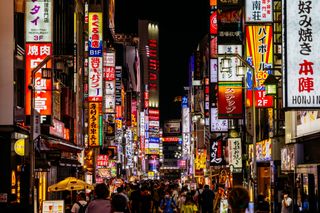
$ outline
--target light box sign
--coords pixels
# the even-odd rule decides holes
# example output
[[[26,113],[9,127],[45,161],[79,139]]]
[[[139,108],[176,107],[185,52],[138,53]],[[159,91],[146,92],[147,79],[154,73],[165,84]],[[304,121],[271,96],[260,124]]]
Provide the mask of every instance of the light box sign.
[[[211,122],[210,123],[210,131],[213,132],[227,132],[228,130],[228,120],[226,119],[219,119],[218,116],[218,109],[216,108],[211,108],[211,113],[210,117]]]
[[[294,145],[290,145],[288,146],[284,146],[281,150],[281,170],[284,171],[294,171],[295,166],[296,162],[296,152],[295,147]]]
[[[210,58],[216,58],[218,57],[217,42],[217,38],[219,38],[215,35],[210,35]]]
[[[297,127],[296,131],[297,133],[297,137],[298,137],[311,134],[315,132],[319,131],[320,127],[320,110],[311,111],[307,111],[305,110],[303,111],[297,111],[296,121]]]
[[[89,123],[88,127],[89,141],[89,146],[93,147],[94,146],[99,146],[99,103],[95,102],[89,102]]]
[[[25,111],[26,115],[30,115],[31,111],[31,90],[28,89],[29,84],[32,83],[32,70],[48,56],[52,54],[52,43],[26,43],[26,70],[25,77],[26,75],[25,90],[26,94],[25,103]],[[35,92],[34,93],[35,109],[42,115],[52,115],[52,79],[42,79],[41,69],[35,73],[34,88]],[[48,62],[44,68],[51,68],[51,62]]]
[[[102,100],[102,89],[103,87],[102,82],[103,84],[102,77],[103,79],[102,73],[102,69],[103,65],[102,61],[102,57],[89,57],[89,85],[88,83],[89,89],[89,95],[88,100],[91,101],[97,101],[101,102]]]
[[[285,18],[286,22],[284,27],[286,27],[285,34],[285,42],[284,46],[285,56],[285,78],[284,82],[285,106],[289,108],[319,108],[320,104],[320,63],[319,59],[320,53],[320,21],[319,17],[320,1],[316,1],[286,0],[284,8],[286,9]]]
[[[89,51],[88,50],[89,57],[102,57],[103,42],[102,41],[103,36],[102,35],[103,31],[102,30],[103,23],[102,16],[102,12],[89,12],[89,39],[88,43]]]
[[[246,0],[246,22],[257,23],[268,22],[272,22],[273,20],[272,15],[273,17],[273,11],[272,6],[273,8],[272,1],[273,0]]]
[[[255,76],[253,77],[255,80],[255,97],[256,107],[262,108],[265,107],[273,107],[273,96],[265,96],[265,89],[264,82],[268,76],[271,72],[271,70],[267,68],[272,68],[273,62],[273,37],[272,26],[246,26],[246,45],[247,61],[250,65],[254,67],[255,71]],[[252,94],[253,83],[252,78],[252,71],[248,68],[246,81],[248,90],[247,91],[247,107],[251,106],[252,98],[251,100]],[[264,92],[258,92],[262,90]]]
[[[216,83],[218,80],[218,60],[216,59],[210,59],[210,83]]]
[[[229,159],[229,166],[232,167],[233,171],[240,171],[238,170],[242,168],[242,151],[241,138],[228,138]]]
[[[39,1],[31,0],[27,0],[26,3],[25,13],[26,15],[26,42],[51,42],[52,40],[52,9],[53,9],[51,0],[37,0]]]
[[[210,34],[217,34],[218,30],[217,19],[217,11],[212,11],[210,17]]]
[[[238,118],[242,118],[243,114],[242,113],[243,104],[242,97],[242,82],[219,82],[218,91],[218,98],[219,102],[218,107],[218,117],[221,118],[229,119]]]
[[[224,165],[223,146],[222,140],[221,138],[217,139],[219,138],[215,139],[211,139],[210,146],[210,166]]]
[[[272,143],[271,139],[267,139],[256,143],[256,160],[257,162],[262,161],[270,161],[272,158]]]
[[[231,57],[231,67],[229,71],[230,72],[221,72],[221,66],[219,69],[218,76],[218,80],[221,81],[242,81],[242,76],[237,76],[236,73],[236,66],[240,64],[240,60],[236,57]],[[241,57],[242,55],[242,45],[218,45],[218,53],[221,54],[228,54],[235,53],[240,55]],[[218,64],[221,64],[221,59],[224,57],[219,57],[218,62]]]

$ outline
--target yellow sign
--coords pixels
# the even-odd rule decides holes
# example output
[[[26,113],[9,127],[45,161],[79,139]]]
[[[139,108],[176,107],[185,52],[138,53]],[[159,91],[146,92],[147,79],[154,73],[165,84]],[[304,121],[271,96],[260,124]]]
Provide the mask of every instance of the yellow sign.
[[[148,177],[154,177],[154,172],[152,171],[148,171]]]
[[[99,103],[97,102],[89,102],[89,124],[88,128],[89,140],[89,146],[99,146]]]
[[[25,145],[25,139],[20,139],[16,141],[14,145],[14,150],[16,153],[17,154],[21,156],[24,156],[25,154],[25,147],[24,149]]]
[[[195,162],[195,169],[199,170],[201,169],[205,169],[206,167],[206,153],[204,152],[202,153],[198,153],[198,156],[197,154],[194,164]]]

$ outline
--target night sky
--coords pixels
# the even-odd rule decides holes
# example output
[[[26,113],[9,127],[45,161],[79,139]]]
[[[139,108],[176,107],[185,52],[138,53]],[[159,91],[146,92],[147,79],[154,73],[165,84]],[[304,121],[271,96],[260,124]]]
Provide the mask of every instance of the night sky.
[[[196,48],[197,44],[208,31],[208,0],[173,0],[169,1],[163,0],[139,0],[135,1],[127,0],[116,0],[115,22],[116,26],[116,33],[133,33],[137,34],[138,19],[145,19],[159,22],[159,44],[160,66],[160,105],[161,121],[177,118],[181,112],[177,112],[177,103],[173,103],[174,97],[179,96],[184,94],[184,86],[187,86],[188,59],[192,53]]]

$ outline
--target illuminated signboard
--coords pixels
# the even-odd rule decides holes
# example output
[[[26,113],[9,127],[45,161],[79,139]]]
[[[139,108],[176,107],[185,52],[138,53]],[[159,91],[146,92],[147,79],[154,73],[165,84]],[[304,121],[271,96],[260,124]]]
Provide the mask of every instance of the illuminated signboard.
[[[238,169],[242,168],[242,151],[241,138],[228,138],[228,142],[229,158],[229,166],[234,168],[231,168],[235,171],[239,171]]]
[[[228,120],[226,119],[219,119],[218,116],[218,109],[216,108],[211,108],[211,113],[210,117],[211,122],[210,123],[210,131],[213,132],[227,132],[228,130]]]
[[[25,15],[26,21],[26,42],[51,42],[52,40],[52,9],[53,9],[51,0],[40,0],[36,1],[32,0],[27,0],[26,3]]]
[[[156,90],[158,89],[158,73],[159,69],[158,56],[158,41],[155,39],[149,39],[148,42],[149,51],[148,54],[149,54],[148,61],[149,82],[149,91]]]
[[[246,56],[248,63],[254,67],[255,71],[255,76],[253,77],[255,80],[255,105],[260,108],[265,107],[273,107],[273,96],[265,96],[265,89],[264,82],[265,80],[271,72],[268,68],[271,68],[273,63],[273,37],[272,26],[246,26],[246,50],[247,56]],[[253,85],[252,76],[252,71],[248,68],[246,82],[247,80],[247,98],[246,102],[248,107],[252,105],[252,89]]]
[[[89,52],[89,57],[102,57],[103,42],[102,41],[103,36],[102,35],[103,31],[102,30],[102,20],[102,13],[100,12],[89,12],[89,38],[88,45],[89,49],[88,54]]]
[[[242,97],[242,82],[219,82],[218,95],[219,102],[218,109],[218,117],[221,118],[242,118],[242,108],[243,104]]]
[[[89,124],[88,128],[89,140],[89,146],[99,146],[99,103],[93,102],[89,102]]]
[[[31,90],[28,89],[29,84],[31,84],[32,76],[32,70],[37,67],[37,65],[41,62],[48,56],[52,54],[52,43],[26,43],[26,82],[25,86],[26,96],[25,101],[26,101],[25,105],[25,109],[26,115],[30,115],[31,109]],[[51,79],[42,79],[41,69],[35,73],[35,77],[34,81],[35,83],[34,87],[35,93],[34,92],[35,105],[35,109],[42,115],[52,115],[52,83]],[[51,62],[48,62],[45,67],[50,69],[51,65]]]
[[[284,20],[286,21],[285,26],[285,40],[284,47],[285,55],[284,82],[285,106],[289,108],[305,109],[320,108],[320,63],[319,59],[320,53],[320,42],[319,38],[320,34],[320,18],[319,20],[320,1],[310,1],[286,0],[284,7],[286,11]]]
[[[219,139],[211,139],[210,146],[210,165],[213,166],[220,165],[224,164],[223,147],[222,139],[221,138]]]
[[[272,18],[273,13],[272,6],[273,8],[272,1],[273,0],[264,0],[260,1],[254,0],[246,0],[246,22],[256,23],[267,22],[272,22],[273,19]]]
[[[88,83],[89,89],[89,95],[88,100],[91,101],[102,101],[102,76],[102,57],[89,57],[89,85]]]
[[[221,68],[219,69],[218,76],[218,80],[221,81],[242,81],[242,76],[239,76],[235,73],[237,73],[237,65],[241,64],[240,63],[240,60],[236,57],[231,57],[231,67],[229,70],[229,72],[221,72]],[[219,54],[230,53],[230,54],[233,53],[240,54],[238,55],[242,56],[242,45],[218,45],[218,52]],[[221,61],[222,57],[219,57],[218,64],[221,64]]]
[[[177,142],[182,141],[182,138],[180,137],[163,137],[162,140],[164,142]]]

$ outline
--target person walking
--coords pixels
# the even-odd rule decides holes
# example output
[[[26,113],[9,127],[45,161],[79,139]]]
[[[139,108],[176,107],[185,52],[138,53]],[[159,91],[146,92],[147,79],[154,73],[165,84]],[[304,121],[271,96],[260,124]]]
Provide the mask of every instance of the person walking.
[[[282,204],[281,213],[292,213],[293,211],[293,201],[291,197],[289,197],[288,192],[287,190],[284,190],[283,195]]]
[[[74,204],[71,209],[71,213],[85,213],[85,211],[87,207],[86,195],[85,192],[81,192],[77,195],[76,200],[76,202]]]
[[[201,194],[202,201],[201,203],[202,213],[213,213],[213,202],[215,197],[214,193],[209,187],[209,185],[205,185],[204,188],[203,192]]]
[[[181,212],[182,213],[196,213],[198,212],[198,208],[191,194],[191,193],[188,192],[186,196],[186,200],[185,201],[183,205],[182,203]]]
[[[112,211],[112,207],[110,199],[108,199],[109,193],[109,191],[107,185],[103,183],[99,184],[98,183],[95,187],[94,194],[95,192],[95,198],[94,200],[90,202],[86,210],[86,213],[111,213]]]
[[[174,200],[172,196],[170,194],[170,190],[167,190],[165,193],[165,195],[163,199],[161,200],[160,207],[163,213],[170,213],[177,212],[177,205]]]
[[[228,203],[231,208],[231,213],[245,213],[248,207],[249,201],[250,200],[248,190],[240,186],[235,186],[230,192],[228,199]]]
[[[113,195],[111,203],[112,205],[112,212],[115,213],[130,213],[130,211],[128,207],[128,203],[126,198],[124,197],[126,196],[124,196],[119,193],[114,195]]]

